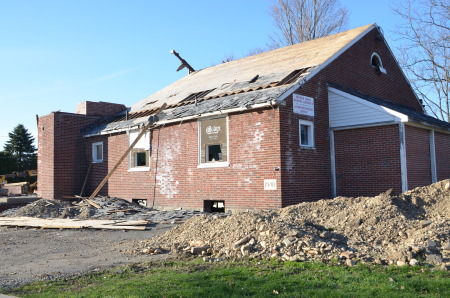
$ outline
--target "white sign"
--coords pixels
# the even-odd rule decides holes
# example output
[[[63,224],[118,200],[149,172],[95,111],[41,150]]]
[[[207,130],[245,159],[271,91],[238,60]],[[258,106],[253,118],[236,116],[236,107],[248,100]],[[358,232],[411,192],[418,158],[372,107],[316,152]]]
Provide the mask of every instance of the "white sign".
[[[314,98],[296,94],[293,94],[293,112],[297,114],[305,115],[310,116],[314,116]]]
[[[264,182],[264,190],[277,190],[277,184],[276,179],[265,179]]]

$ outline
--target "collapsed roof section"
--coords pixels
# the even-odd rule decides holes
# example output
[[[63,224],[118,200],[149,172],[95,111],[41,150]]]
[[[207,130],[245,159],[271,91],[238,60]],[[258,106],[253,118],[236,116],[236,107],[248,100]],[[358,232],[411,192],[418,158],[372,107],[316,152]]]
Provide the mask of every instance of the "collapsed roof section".
[[[277,104],[319,71],[335,59],[344,51],[376,26],[372,24],[333,35],[278,49],[218,65],[193,72],[163,89],[135,104],[128,110],[106,123],[91,128],[84,132],[85,137],[102,134],[107,134],[141,125],[165,102],[168,106],[159,120],[167,122],[205,116],[212,113],[219,112],[224,113],[239,109],[244,110]]]

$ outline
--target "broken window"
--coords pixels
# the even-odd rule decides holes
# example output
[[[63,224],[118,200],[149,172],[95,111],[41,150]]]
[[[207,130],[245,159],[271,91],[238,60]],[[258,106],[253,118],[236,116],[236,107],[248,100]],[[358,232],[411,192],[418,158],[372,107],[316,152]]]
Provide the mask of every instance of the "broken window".
[[[199,160],[201,165],[222,166],[228,165],[228,144],[227,121],[227,117],[222,117],[218,118],[211,118],[199,121]]]
[[[301,120],[299,121],[300,139],[300,146],[303,147],[314,147],[314,126],[312,121]]]
[[[95,163],[99,163],[103,161],[103,142],[97,142],[92,144],[92,162]]]
[[[147,131],[135,145],[130,152],[129,157],[129,169],[132,171],[142,171],[149,170],[150,164],[149,166],[150,144],[150,132]],[[139,130],[134,130],[129,132],[129,144],[131,145],[137,138],[141,131]]]
[[[225,212],[225,202],[223,201],[215,201],[205,200],[204,203],[204,212],[212,213],[219,212]]]

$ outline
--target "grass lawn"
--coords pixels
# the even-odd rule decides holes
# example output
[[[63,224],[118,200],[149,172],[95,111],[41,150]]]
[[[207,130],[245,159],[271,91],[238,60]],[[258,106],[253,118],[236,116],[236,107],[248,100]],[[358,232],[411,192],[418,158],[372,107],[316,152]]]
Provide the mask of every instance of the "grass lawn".
[[[135,265],[111,269],[101,272],[63,280],[48,282],[38,282],[1,293],[23,297],[240,297],[245,296],[268,297],[322,297],[326,296],[341,297],[369,296],[388,297],[433,296],[450,297],[450,272],[434,270],[424,267],[394,267],[363,265],[349,267],[319,263],[300,262],[252,261],[210,263],[195,260],[193,261],[169,261]]]

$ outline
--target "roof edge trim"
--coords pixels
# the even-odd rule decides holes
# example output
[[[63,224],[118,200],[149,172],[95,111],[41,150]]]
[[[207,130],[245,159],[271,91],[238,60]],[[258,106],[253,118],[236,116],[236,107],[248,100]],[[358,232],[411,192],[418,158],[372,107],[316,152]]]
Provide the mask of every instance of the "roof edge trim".
[[[277,102],[283,101],[284,100],[309,80],[339,57],[343,53],[360,40],[373,29],[378,27],[375,22],[369,26],[369,27],[348,43],[337,52],[330,57],[330,58],[320,65],[300,81],[291,87],[280,96],[278,97]]]

